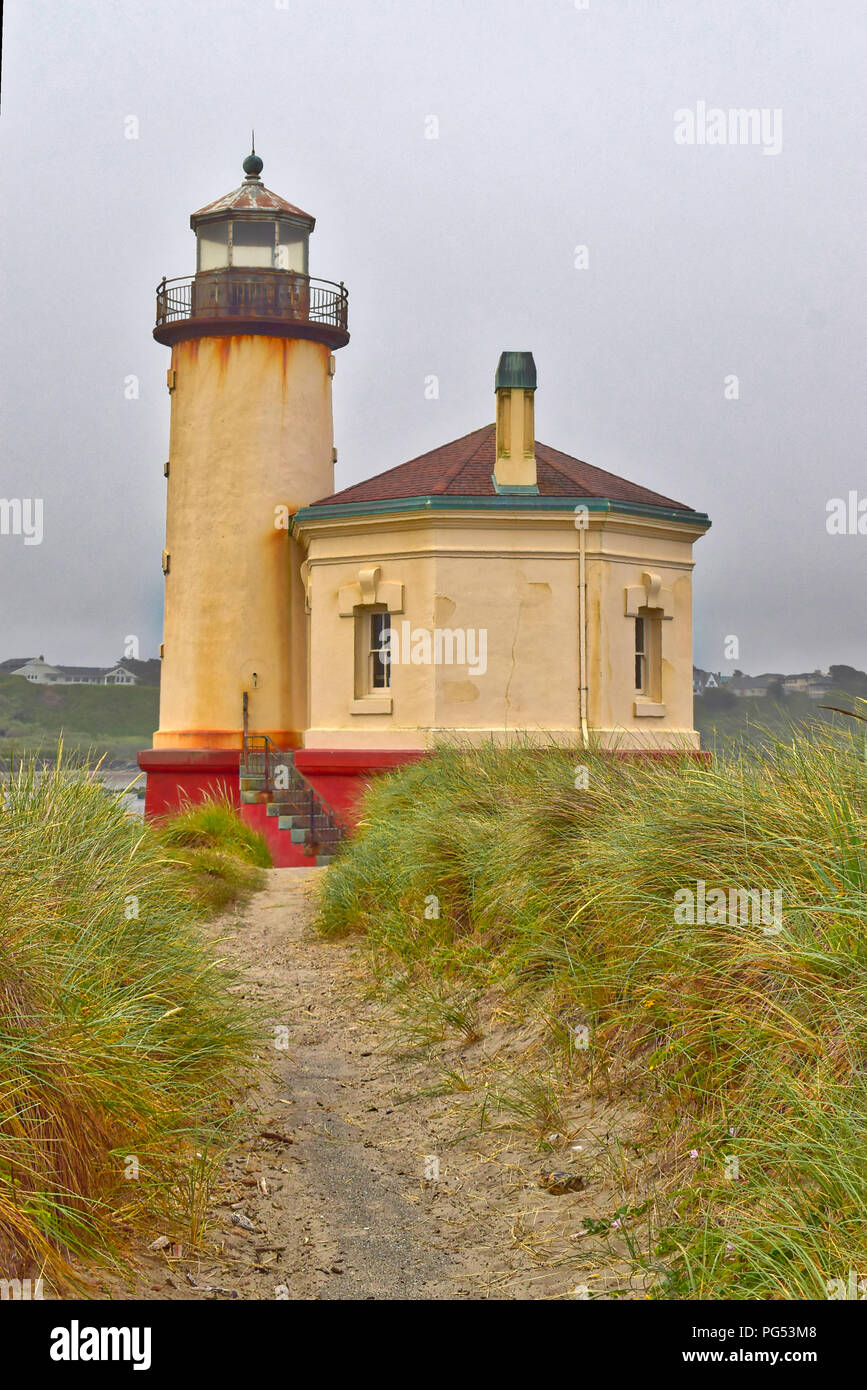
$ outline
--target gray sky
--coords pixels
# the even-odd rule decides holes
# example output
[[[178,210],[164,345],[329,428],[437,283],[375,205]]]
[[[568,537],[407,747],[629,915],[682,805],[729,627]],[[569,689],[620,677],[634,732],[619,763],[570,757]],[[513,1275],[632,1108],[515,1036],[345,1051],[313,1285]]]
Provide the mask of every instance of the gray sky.
[[[152,0],[147,4],[6,0],[1,135],[5,176],[1,497],[44,498],[43,543],[0,534],[0,658],[43,652],[50,661],[109,662],[133,633],[147,657],[160,641],[169,352],[151,339],[156,281],[195,270],[189,213],[239,184],[253,124],[267,186],[316,215],[310,273],[348,283],[352,342],[339,353],[334,392],[339,488],[491,421],[495,362],[502,349],[533,350],[539,373],[536,434],[547,443],[710,513],[714,528],[696,547],[695,661],[722,670],[812,669],[836,661],[867,667],[864,602],[867,534],[828,535],[825,504],[854,490],[865,500],[864,62],[867,15],[861,0],[591,0],[585,11],[569,0]],[[762,144],[676,144],[675,111],[709,108],[781,111],[781,152],[765,155]],[[740,659],[724,661],[723,640],[739,637]],[[139,399],[124,399],[124,379],[139,377]],[[427,376],[439,377],[439,400],[425,399]],[[725,377],[737,375],[739,399],[726,399]],[[126,117],[138,118],[139,139],[125,139]],[[576,268],[576,246],[587,246],[588,268]]]

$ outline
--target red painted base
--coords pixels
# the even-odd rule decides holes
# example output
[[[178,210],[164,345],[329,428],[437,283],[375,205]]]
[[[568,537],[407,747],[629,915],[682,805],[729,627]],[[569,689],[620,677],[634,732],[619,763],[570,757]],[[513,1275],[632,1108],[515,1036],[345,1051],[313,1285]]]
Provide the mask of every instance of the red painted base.
[[[427,755],[417,750],[356,750],[302,749],[295,752],[295,765],[311,783],[321,798],[334,812],[337,817],[351,828],[358,823],[360,800],[375,775],[417,760]]]
[[[227,795],[238,809],[242,819],[266,839],[275,867],[309,867],[316,861],[291,840],[291,833],[279,829],[277,817],[268,817],[265,803],[242,804],[239,796],[239,750],[178,750],[156,749],[139,752],[138,765],[147,775],[145,806],[146,818],[164,817],[213,795]],[[296,750],[295,763],[333,813],[351,830],[357,824],[359,801],[374,775],[426,755],[411,750],[374,752],[366,750]]]
[[[239,750],[191,750],[149,749],[138,753],[138,765],[146,774],[145,816],[149,818],[172,814],[190,803],[198,802],[209,796],[226,795],[235,805],[239,805]]]

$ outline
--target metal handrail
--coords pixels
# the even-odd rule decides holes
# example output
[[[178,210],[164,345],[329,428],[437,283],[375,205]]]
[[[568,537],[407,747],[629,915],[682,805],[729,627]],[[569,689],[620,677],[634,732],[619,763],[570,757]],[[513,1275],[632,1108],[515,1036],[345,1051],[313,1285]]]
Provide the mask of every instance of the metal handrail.
[[[344,285],[291,271],[265,270],[258,272],[234,268],[162,280],[156,289],[156,328],[187,319],[230,319],[236,317],[301,321],[321,324],[346,331],[348,324],[348,291]]]
[[[305,846],[312,849],[318,846],[335,846],[345,837],[345,826],[295,764],[293,755],[278,748],[268,735],[244,735],[242,757],[243,775],[262,776],[275,799],[290,805],[292,814],[309,819],[309,828],[305,835]],[[287,769],[289,786],[277,788],[274,784],[274,770],[278,765]]]

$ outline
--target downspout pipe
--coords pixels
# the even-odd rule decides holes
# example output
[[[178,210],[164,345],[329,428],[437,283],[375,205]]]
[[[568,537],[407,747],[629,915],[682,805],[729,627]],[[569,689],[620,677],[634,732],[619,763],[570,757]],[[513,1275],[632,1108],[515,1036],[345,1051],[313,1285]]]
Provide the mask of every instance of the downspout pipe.
[[[587,713],[588,701],[587,662],[587,606],[586,583],[586,534],[589,514],[586,509],[580,511],[576,507],[576,527],[578,535],[579,565],[578,607],[579,647],[579,716],[582,744],[585,748],[589,746],[589,737]]]

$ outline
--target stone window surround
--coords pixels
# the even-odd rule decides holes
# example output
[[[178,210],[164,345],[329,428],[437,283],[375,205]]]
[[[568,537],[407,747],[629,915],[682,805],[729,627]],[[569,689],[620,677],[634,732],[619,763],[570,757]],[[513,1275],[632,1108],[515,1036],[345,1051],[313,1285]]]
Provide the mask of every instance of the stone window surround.
[[[659,626],[658,657],[661,669],[662,649],[662,621],[674,619],[674,602],[672,590],[663,588],[662,578],[658,573],[645,571],[641,577],[642,581],[640,585],[626,586],[625,591],[625,617],[633,619],[644,615],[641,610],[650,610],[650,616],[657,619]],[[664,718],[667,711],[664,703],[639,695],[633,701],[633,715],[637,718]]]
[[[342,586],[338,591],[338,615],[358,620],[360,610],[366,610],[374,606],[384,607],[389,613],[402,613],[404,609],[404,586],[402,582],[382,580],[380,564],[359,569],[357,582]],[[391,715],[393,711],[393,697],[389,694],[368,694],[351,699],[349,710],[351,715]],[[355,650],[357,654],[358,644],[356,639]]]

